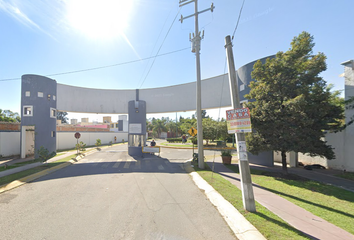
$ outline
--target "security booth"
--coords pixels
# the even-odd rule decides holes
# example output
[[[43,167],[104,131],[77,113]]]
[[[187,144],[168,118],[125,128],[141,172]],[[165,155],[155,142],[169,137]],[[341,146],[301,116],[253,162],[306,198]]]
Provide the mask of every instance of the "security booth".
[[[128,132],[128,154],[131,156],[142,156],[143,152],[142,151],[146,143],[146,102],[139,100],[135,100],[133,101],[129,101],[128,106],[129,125]]]

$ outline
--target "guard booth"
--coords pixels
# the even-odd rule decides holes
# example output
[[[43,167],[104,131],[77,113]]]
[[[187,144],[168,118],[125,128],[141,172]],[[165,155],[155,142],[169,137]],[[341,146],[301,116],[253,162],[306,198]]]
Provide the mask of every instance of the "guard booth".
[[[143,152],[142,150],[146,143],[146,102],[139,100],[135,100],[133,101],[129,101],[128,104],[129,125],[128,134],[128,154],[131,156],[142,156]]]

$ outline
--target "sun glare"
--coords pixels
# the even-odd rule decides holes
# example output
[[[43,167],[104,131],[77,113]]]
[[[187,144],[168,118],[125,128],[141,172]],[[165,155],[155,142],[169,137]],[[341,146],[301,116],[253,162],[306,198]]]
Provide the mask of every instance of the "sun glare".
[[[104,39],[116,37],[117,36],[124,32],[127,27],[133,5],[134,0],[69,0],[67,3],[67,7],[68,19],[71,26],[86,35],[93,38],[100,38]]]

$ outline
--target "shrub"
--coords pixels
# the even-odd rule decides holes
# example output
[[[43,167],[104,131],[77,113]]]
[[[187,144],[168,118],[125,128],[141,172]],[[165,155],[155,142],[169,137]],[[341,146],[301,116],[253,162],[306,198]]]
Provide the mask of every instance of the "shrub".
[[[182,138],[167,138],[167,140],[166,138],[167,142],[172,143],[181,143],[182,142]]]
[[[100,146],[101,146],[101,140],[100,139],[96,139],[96,143],[95,144],[97,148]]]
[[[49,154],[49,153],[48,149],[47,149],[42,146],[41,145],[40,149],[37,150],[38,155],[38,159],[39,158],[41,162],[45,162],[49,159],[56,155],[56,154],[57,153],[53,152]]]

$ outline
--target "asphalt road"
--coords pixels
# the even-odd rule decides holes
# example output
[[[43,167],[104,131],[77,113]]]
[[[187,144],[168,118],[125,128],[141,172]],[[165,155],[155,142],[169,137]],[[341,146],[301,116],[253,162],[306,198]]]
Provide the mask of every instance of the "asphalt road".
[[[190,177],[181,167],[184,160],[191,158],[191,150],[184,150],[162,149],[161,157],[148,154],[143,158],[133,158],[127,155],[127,145],[108,148],[88,156],[77,163],[0,195],[0,239],[150,239],[236,239],[226,223],[204,195],[195,185]]]

